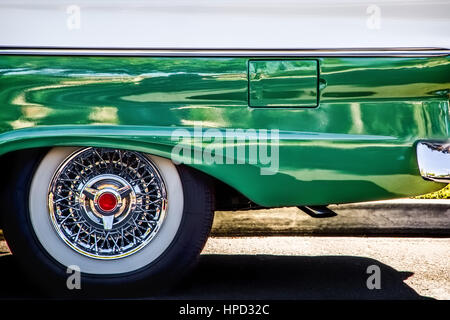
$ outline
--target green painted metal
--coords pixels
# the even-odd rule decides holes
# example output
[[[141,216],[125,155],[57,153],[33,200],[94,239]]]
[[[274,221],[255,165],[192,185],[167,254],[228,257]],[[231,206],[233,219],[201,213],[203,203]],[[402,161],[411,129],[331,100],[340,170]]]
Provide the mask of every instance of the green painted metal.
[[[318,106],[318,62],[314,60],[249,60],[249,105],[252,107],[314,107]]]
[[[443,185],[425,181],[420,177],[415,156],[415,143],[420,140],[449,140],[450,57],[409,58],[358,58],[332,57],[315,59],[319,66],[319,106],[315,108],[253,108],[249,106],[248,73],[250,58],[76,57],[0,56],[0,154],[26,148],[70,145],[126,148],[173,158],[174,147],[182,142],[193,147],[194,153],[182,156],[187,163],[229,184],[258,204],[269,206],[339,203],[393,198],[421,194],[439,189]],[[245,141],[246,155],[229,155],[229,164],[195,162],[195,152],[211,148],[219,152],[218,144],[228,129],[279,129],[279,145],[269,143],[268,147],[280,155],[276,174],[260,174],[269,164],[251,163],[248,154],[255,141]],[[222,152],[239,147],[242,143],[235,141],[222,147]],[[196,124],[211,135],[213,139],[201,139]]]

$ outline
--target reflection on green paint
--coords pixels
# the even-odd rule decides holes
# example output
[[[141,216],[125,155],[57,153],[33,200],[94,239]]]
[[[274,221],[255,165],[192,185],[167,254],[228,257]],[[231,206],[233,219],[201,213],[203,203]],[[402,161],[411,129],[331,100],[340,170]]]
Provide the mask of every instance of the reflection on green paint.
[[[173,130],[201,125],[205,128],[280,129],[279,173],[269,176],[260,176],[260,165],[236,165],[198,164],[193,166],[231,185],[257,203],[268,206],[336,203],[410,196],[436,190],[442,185],[424,181],[419,175],[416,162],[414,144],[421,139],[448,140],[449,133],[450,57],[418,58],[331,58],[304,59],[318,61],[319,103],[318,108],[253,108],[249,106],[248,58],[69,57],[0,56],[0,154],[22,148],[58,145],[87,145],[128,148],[168,157],[175,143],[171,138]],[[286,91],[275,99],[289,98],[290,89]]]

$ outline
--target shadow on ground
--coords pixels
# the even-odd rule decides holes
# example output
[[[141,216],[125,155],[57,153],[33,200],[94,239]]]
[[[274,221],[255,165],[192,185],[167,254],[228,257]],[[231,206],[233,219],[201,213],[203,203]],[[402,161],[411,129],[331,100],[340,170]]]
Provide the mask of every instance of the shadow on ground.
[[[262,255],[217,255],[202,255],[195,270],[167,295],[156,297],[150,297],[144,292],[139,293],[139,298],[160,299],[285,299],[301,300],[310,299],[429,299],[420,295],[402,281],[413,274],[409,272],[400,272],[375,260],[363,257],[345,256],[317,256],[313,257]],[[0,289],[0,299],[11,298],[46,298],[41,292],[27,282],[18,268],[14,257],[10,255],[0,256],[0,269],[2,273]],[[369,276],[366,272],[369,265],[376,265],[380,267],[381,273],[381,290],[368,290],[365,282]]]
[[[346,256],[316,256],[312,257],[294,256],[253,255],[202,255],[199,264],[192,274],[173,292],[174,297],[198,299],[341,299],[425,299],[402,281],[413,274],[409,272],[400,272],[376,260],[362,257]],[[367,278],[371,276],[365,272],[370,265],[380,266],[382,290],[369,290],[366,285]]]

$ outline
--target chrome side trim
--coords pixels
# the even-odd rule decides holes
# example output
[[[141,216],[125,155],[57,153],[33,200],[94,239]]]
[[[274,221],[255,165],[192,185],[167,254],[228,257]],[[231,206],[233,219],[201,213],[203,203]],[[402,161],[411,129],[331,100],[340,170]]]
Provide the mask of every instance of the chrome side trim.
[[[420,173],[425,180],[427,180],[444,183],[450,183],[450,142],[443,143],[431,142],[419,142],[417,146],[417,159]]]
[[[396,57],[414,57],[445,56],[450,55],[450,49],[432,48],[401,48],[369,49],[281,49],[277,50],[255,49],[155,49],[126,49],[106,48],[102,49],[86,48],[16,48],[0,47],[0,55],[32,55],[97,56],[162,56],[203,57],[272,57],[281,56],[286,57],[293,56],[297,57],[302,56],[306,57],[337,56],[345,56],[368,57],[373,56]]]

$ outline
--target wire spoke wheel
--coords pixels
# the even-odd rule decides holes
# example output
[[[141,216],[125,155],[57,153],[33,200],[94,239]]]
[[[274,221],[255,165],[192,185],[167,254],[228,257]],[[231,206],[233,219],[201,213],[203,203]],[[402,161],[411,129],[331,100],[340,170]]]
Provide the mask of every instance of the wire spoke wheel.
[[[170,159],[138,151],[110,148],[82,147],[56,147],[49,149],[22,150],[11,164],[12,185],[8,193],[10,205],[3,221],[4,235],[21,266],[37,284],[56,297],[90,296],[95,297],[114,297],[141,292],[148,294],[165,293],[194,267],[206,241],[212,224],[214,209],[213,185],[208,176],[194,169],[181,165],[175,165]],[[68,285],[68,270],[79,270],[81,290],[72,290]]]
[[[99,259],[117,259],[128,256],[144,248],[159,231],[166,215],[167,195],[165,184],[158,170],[151,160],[139,153],[125,150],[97,148],[85,148],[74,153],[63,162],[56,172],[50,184],[48,195],[48,202],[50,218],[59,237],[74,250],[89,257]]]

